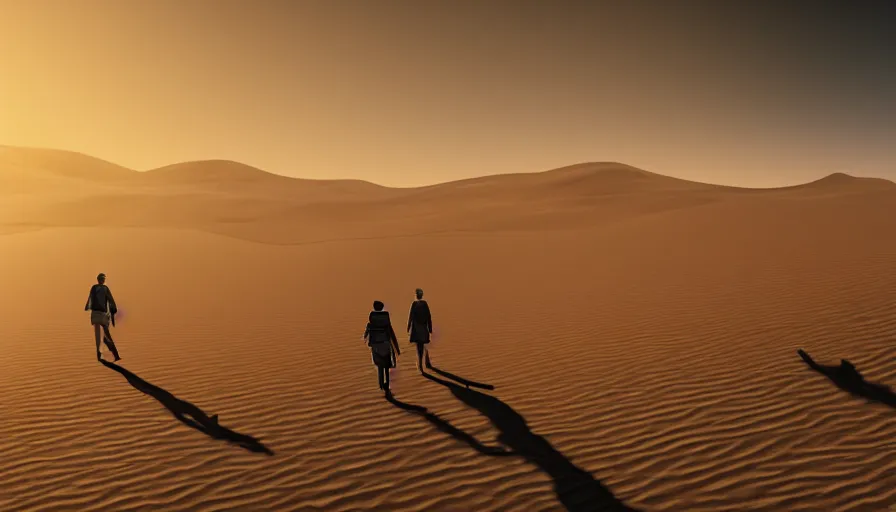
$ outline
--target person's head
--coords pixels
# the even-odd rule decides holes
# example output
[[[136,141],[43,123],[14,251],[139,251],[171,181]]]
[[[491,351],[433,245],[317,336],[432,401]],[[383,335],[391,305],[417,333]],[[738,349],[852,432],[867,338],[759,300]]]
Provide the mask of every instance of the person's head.
[[[384,308],[384,303],[378,300],[373,302],[373,307],[374,311],[382,311]]]
[[[98,284],[104,284],[106,279],[106,275],[104,273],[100,273],[99,275],[98,273],[97,280]]]
[[[416,298],[418,299],[418,300],[423,298],[423,294],[424,294],[423,290],[421,288],[417,288],[415,291]]]

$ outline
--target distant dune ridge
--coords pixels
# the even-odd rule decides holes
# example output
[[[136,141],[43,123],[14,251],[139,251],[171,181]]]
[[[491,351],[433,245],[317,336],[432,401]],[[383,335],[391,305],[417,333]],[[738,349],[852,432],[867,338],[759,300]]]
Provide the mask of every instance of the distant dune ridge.
[[[887,511],[896,505],[896,424],[891,391],[896,385],[896,184],[836,174],[806,184],[774,189],[746,189],[689,182],[614,163],[585,163],[539,173],[490,176],[414,188],[389,188],[361,181],[292,179],[228,161],[190,162],[139,172],[81,154],[0,146],[0,301],[5,317],[0,324],[0,511],[310,511],[376,510],[391,511]],[[372,301],[381,299],[391,313],[403,352],[392,378],[395,397],[384,399],[362,335]],[[123,359],[117,365],[98,365],[83,302],[97,272],[105,272],[121,313],[113,332]],[[416,287],[422,287],[433,312],[432,376],[419,376],[403,324]],[[836,361],[848,361],[864,380],[845,378]]]
[[[324,239],[361,237],[367,231],[384,229],[403,235],[452,230],[543,229],[586,226],[671,210],[701,206],[751,196],[758,198],[801,199],[814,194],[870,193],[876,200],[891,201],[896,189],[895,183],[880,179],[858,178],[839,173],[806,184],[774,189],[749,189],[703,184],[660,175],[614,162],[584,163],[543,172],[488,176],[414,188],[389,188],[358,180],[310,180],[285,177],[236,162],[219,160],[187,162],[139,172],[81,154],[55,150],[7,147],[0,154],[0,179],[5,193],[24,192],[37,196],[30,207],[6,212],[4,223],[9,230],[17,226],[115,226],[188,227],[268,243],[303,243]],[[95,215],[100,203],[104,215]]]

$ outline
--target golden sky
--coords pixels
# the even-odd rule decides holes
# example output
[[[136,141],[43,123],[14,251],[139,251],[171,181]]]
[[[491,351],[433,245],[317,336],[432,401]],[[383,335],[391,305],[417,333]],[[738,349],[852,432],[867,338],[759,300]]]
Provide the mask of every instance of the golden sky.
[[[619,161],[657,172],[706,182],[769,187],[811,180],[838,171],[896,179],[896,2],[827,3],[630,0],[623,2],[505,1],[171,0],[0,0],[0,144],[72,149],[141,170],[186,160],[233,159],[277,173],[308,178],[356,178],[394,186],[420,185],[494,173],[537,171],[585,161]]]

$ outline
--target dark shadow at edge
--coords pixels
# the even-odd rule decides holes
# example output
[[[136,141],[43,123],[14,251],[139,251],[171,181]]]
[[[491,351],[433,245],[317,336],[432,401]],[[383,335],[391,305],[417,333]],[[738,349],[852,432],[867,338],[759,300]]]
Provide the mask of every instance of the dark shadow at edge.
[[[448,388],[457,399],[486,416],[500,433],[498,440],[510,449],[511,453],[524,457],[529,462],[537,466],[551,477],[554,483],[554,490],[565,509],[571,512],[639,512],[638,509],[627,506],[621,501],[604,485],[588,472],[578,467],[554,447],[544,438],[532,432],[523,417],[507,404],[495,397],[425,373],[425,378]]]
[[[134,388],[154,398],[169,410],[173,416],[184,424],[201,432],[215,439],[223,440],[239,446],[251,452],[262,453],[272,456],[274,452],[252,436],[241,434],[218,424],[216,417],[210,417],[198,407],[189,402],[178,398],[169,392],[144,380],[128,370],[111,362],[101,361],[103,365],[123,375]]]
[[[841,365],[819,365],[805,351],[801,349],[796,352],[810,368],[825,376],[841,389],[855,396],[874,402],[882,403],[896,409],[896,394],[888,386],[866,381],[848,360],[841,360]]]

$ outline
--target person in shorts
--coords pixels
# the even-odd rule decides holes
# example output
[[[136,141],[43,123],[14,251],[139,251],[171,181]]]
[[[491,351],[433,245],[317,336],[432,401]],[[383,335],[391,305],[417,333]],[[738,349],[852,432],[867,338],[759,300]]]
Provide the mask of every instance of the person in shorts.
[[[90,290],[85,310],[90,312],[90,321],[94,329],[96,344],[97,361],[103,360],[100,349],[101,339],[112,352],[115,361],[119,361],[120,357],[110,332],[110,323],[114,322],[114,316],[117,312],[117,307],[109,288],[105,283],[106,277],[104,273],[100,273],[97,277],[97,284],[93,285]],[[101,329],[103,334],[101,337]]]

